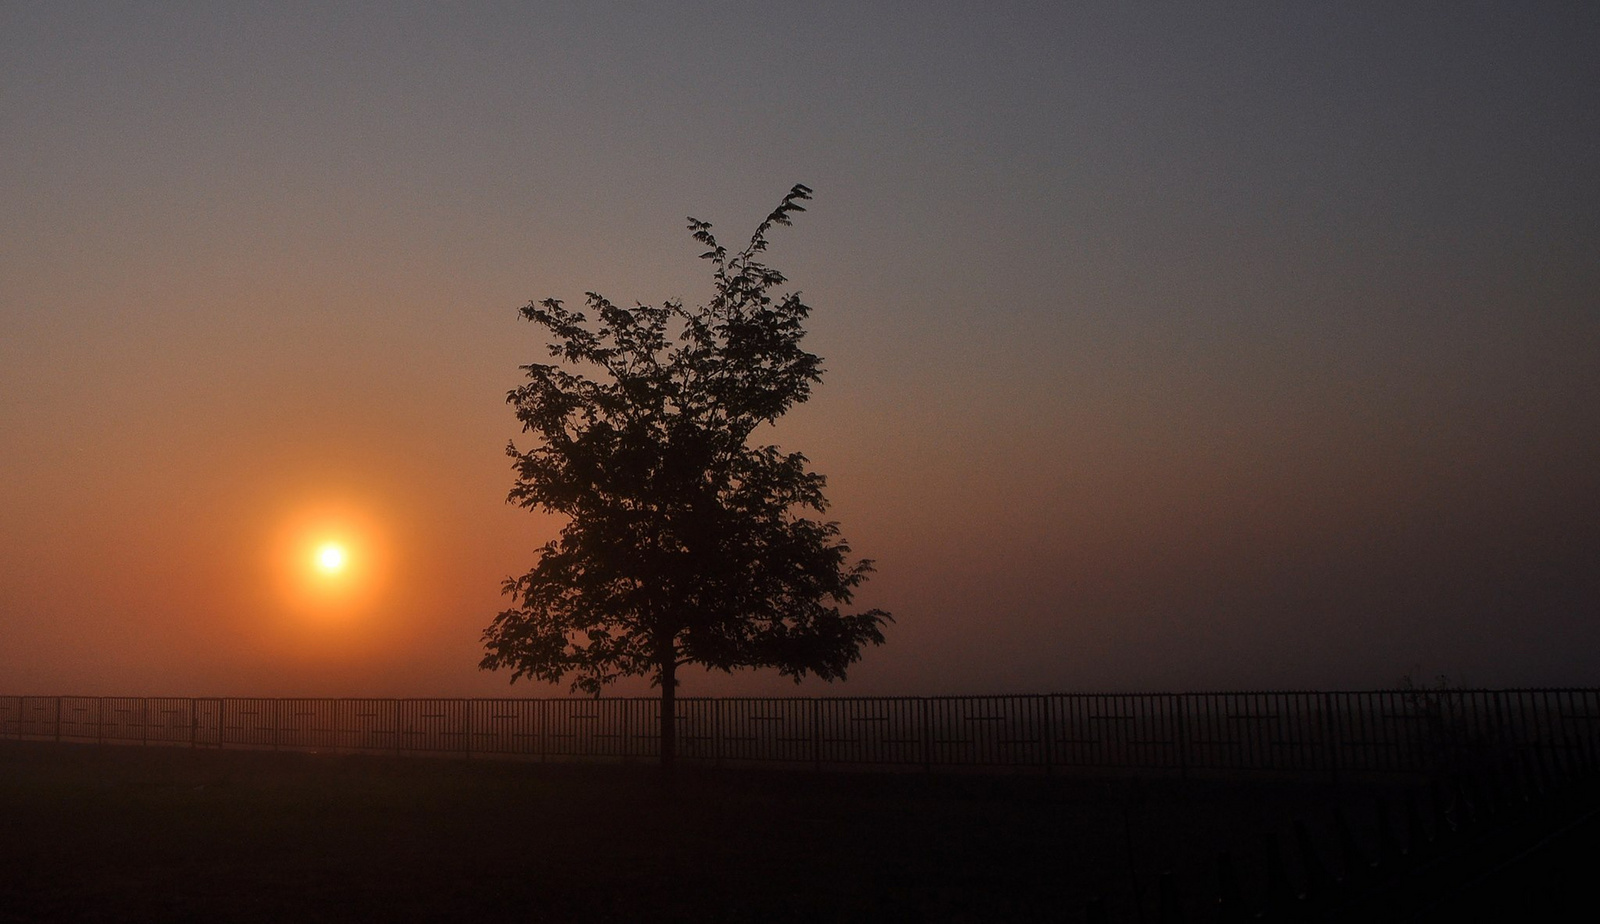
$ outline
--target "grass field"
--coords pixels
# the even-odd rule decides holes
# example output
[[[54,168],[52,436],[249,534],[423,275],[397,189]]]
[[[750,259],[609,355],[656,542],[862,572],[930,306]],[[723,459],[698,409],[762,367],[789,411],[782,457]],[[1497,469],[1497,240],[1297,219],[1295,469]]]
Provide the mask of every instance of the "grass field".
[[[1037,777],[739,771],[684,767],[667,793],[651,767],[382,758],[366,756],[0,742],[0,921],[775,921],[1077,921],[1092,896],[1129,913],[1135,879],[1149,902],[1159,870],[1172,867],[1198,878],[1223,846],[1250,850],[1293,817],[1326,817],[1333,797],[1326,783],[1092,780]],[[1371,786],[1343,791],[1346,801],[1369,796]]]

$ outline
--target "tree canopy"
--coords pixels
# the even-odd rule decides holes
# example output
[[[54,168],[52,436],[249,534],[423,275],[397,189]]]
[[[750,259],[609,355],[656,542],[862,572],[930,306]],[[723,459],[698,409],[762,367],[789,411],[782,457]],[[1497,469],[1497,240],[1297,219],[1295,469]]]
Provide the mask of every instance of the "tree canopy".
[[[542,547],[532,569],[502,586],[513,602],[484,632],[484,669],[511,669],[512,677],[571,682],[571,688],[594,694],[621,676],[647,675],[663,689],[662,760],[672,759],[672,699],[677,666],[693,663],[716,669],[773,668],[790,677],[842,678],[867,644],[882,645],[886,611],[843,612],[872,568],[871,560],[855,560],[836,523],[819,518],[826,510],[825,477],[810,470],[806,456],[755,440],[761,428],[808,398],[823,373],[820,358],[802,348],[809,309],[798,292],[778,293],[786,277],[762,261],[773,227],[789,225],[812,191],[796,184],[738,252],[730,252],[714,238],[711,224],[690,218],[688,228],[712,268],[713,295],[707,304],[690,307],[678,300],[627,308],[589,291],[585,310],[572,310],[555,298],[529,303],[520,315],[547,331],[550,362],[525,365],[526,382],[506,396],[523,428],[538,441],[527,450],[508,444],[516,475],[508,501],[565,517],[559,536]]]

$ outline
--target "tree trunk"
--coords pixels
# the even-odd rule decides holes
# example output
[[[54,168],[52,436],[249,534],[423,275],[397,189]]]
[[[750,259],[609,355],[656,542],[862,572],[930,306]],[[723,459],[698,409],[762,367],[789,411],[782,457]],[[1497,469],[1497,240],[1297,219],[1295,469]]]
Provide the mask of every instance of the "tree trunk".
[[[664,774],[670,774],[675,763],[676,755],[675,691],[676,683],[675,676],[676,662],[675,651],[663,657],[660,668],[660,681],[662,692],[660,715],[660,766]]]

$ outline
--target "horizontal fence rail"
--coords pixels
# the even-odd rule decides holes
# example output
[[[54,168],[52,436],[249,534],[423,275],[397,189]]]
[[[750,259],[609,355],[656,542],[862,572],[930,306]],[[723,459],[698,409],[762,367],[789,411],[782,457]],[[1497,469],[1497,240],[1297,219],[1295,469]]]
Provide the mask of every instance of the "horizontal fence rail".
[[[1538,751],[1562,760],[1594,759],[1600,740],[1600,688],[1555,689],[1012,695],[1006,696],[677,699],[677,754],[684,760],[714,763],[777,763],[828,766],[1037,769],[1104,768],[1205,771],[1438,773],[1520,751]],[[420,699],[0,696],[0,738],[128,744],[559,759],[647,760],[658,756],[660,701],[652,698]]]

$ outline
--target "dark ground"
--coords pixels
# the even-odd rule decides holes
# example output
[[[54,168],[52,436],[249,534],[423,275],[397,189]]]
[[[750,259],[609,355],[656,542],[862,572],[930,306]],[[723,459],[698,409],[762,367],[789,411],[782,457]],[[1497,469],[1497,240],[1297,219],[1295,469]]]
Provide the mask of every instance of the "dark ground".
[[[1337,793],[1325,782],[1239,782],[718,770],[684,766],[669,796],[650,767],[381,758],[364,756],[0,742],[0,921],[714,921],[1079,921],[1088,900],[1102,895],[1114,919],[1133,915],[1131,867],[1152,916],[1157,873],[1170,867],[1188,890],[1205,889],[1218,849],[1238,851],[1242,878],[1258,875],[1248,857],[1293,818],[1325,820],[1338,800],[1351,812],[1394,784],[1345,784]]]
[[[1595,891],[1600,870],[1600,819],[1592,791],[1578,796],[1577,812],[1561,811],[1493,831],[1456,851],[1438,870],[1422,870],[1397,890],[1398,897],[1378,904],[1380,915],[1366,914],[1347,915],[1343,920],[1388,919],[1436,924],[1497,924],[1501,922],[1590,921],[1600,919],[1600,895]]]

